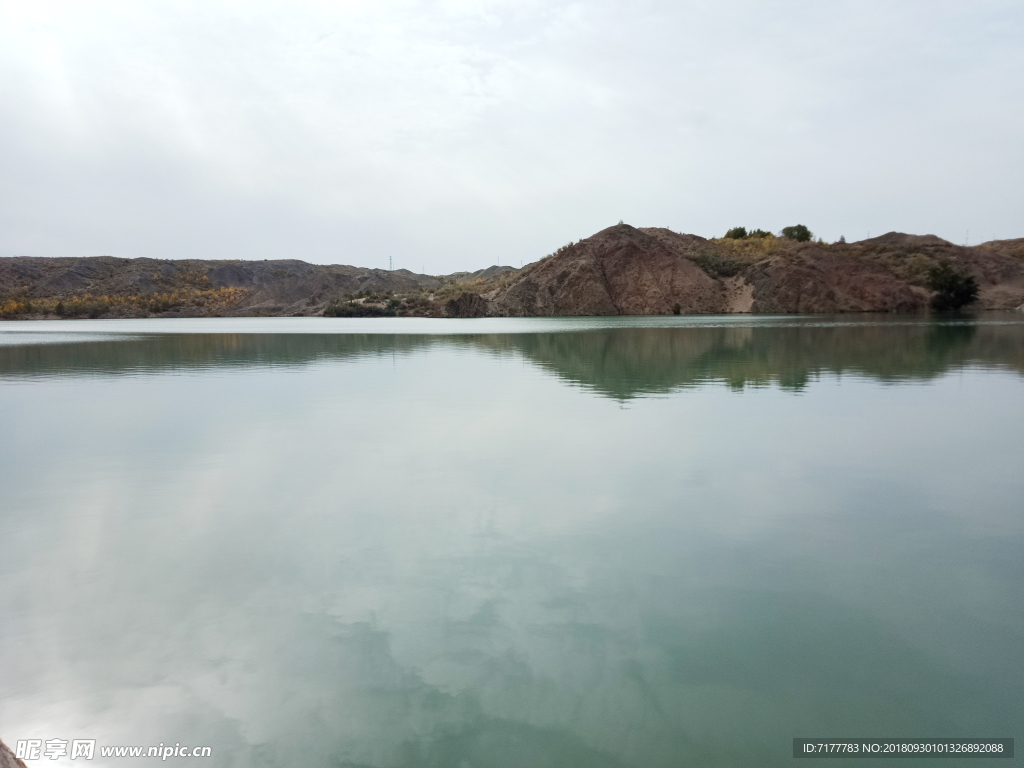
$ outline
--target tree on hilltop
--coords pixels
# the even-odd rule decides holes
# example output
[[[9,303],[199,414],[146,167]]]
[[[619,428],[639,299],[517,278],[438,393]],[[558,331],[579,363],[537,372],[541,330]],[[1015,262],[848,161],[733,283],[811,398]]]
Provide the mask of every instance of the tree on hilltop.
[[[800,224],[782,228],[782,235],[787,238],[799,242],[806,242],[812,240],[813,234],[805,225]]]

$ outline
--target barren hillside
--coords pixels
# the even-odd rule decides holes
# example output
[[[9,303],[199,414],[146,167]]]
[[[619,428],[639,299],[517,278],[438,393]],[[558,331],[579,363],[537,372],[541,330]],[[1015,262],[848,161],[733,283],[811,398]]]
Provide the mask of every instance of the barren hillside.
[[[636,228],[621,223],[570,245],[519,270],[500,266],[442,276],[335,265],[315,265],[296,260],[257,261],[14,257],[0,259],[0,316],[8,318],[72,317],[374,315],[470,317],[766,313],[926,312],[932,294],[928,286],[929,270],[943,263],[976,280],[980,290],[972,309],[1013,309],[1024,306],[1024,239],[996,241],[972,247],[957,246],[932,235],[889,234],[856,243],[797,242],[772,236],[741,239],[706,239],[661,228]]]

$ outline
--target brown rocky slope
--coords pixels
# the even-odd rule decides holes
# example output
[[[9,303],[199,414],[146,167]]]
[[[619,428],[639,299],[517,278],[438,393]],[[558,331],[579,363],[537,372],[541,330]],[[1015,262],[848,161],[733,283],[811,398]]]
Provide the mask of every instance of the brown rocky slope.
[[[337,265],[315,265],[297,260],[158,260],[145,258],[131,259],[102,256],[74,258],[19,257],[0,258],[0,305],[6,300],[8,311],[0,314],[36,315],[52,311],[58,301],[68,307],[80,305],[102,311],[103,316],[192,315],[288,315],[319,314],[330,299],[358,293],[410,293],[443,285],[440,279],[403,270],[392,271]],[[10,311],[30,304],[36,308],[35,312]]]
[[[954,245],[937,237],[893,233],[852,244],[801,243],[774,237],[739,240],[709,240],[660,228],[636,228],[619,223],[522,269],[507,286],[483,295],[489,301],[487,314],[517,316],[552,315],[617,315],[757,313],[925,312],[932,292],[927,289],[928,269],[943,262],[975,277],[980,287],[976,309],[1014,309],[1024,304],[1024,240],[1002,241],[969,248]]]
[[[0,768],[26,768],[26,764],[22,760],[17,758],[15,753],[10,750],[1,740],[0,743]]]

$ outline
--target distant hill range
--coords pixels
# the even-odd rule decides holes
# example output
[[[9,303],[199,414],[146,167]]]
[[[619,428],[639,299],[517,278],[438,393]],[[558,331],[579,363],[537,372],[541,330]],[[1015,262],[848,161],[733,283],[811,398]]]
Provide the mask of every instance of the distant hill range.
[[[1024,239],[994,241],[971,247],[955,245],[933,235],[888,234],[855,243],[797,242],[783,238],[707,239],[662,228],[636,228],[621,223],[570,245],[521,269],[503,266],[439,276],[338,265],[316,265],[297,260],[164,260],[102,256],[77,258],[0,257],[0,315],[9,318],[64,317],[390,315],[452,317],[710,314],[751,313],[924,312],[929,307],[929,270],[945,262],[961,274],[973,276],[980,288],[974,309],[1014,309],[1024,307]]]

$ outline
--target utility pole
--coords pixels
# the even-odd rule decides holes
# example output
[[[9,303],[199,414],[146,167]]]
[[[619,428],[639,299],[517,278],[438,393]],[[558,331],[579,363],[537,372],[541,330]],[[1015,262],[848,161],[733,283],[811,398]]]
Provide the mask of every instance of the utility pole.
[[[393,271],[392,256],[389,255],[389,271]]]

